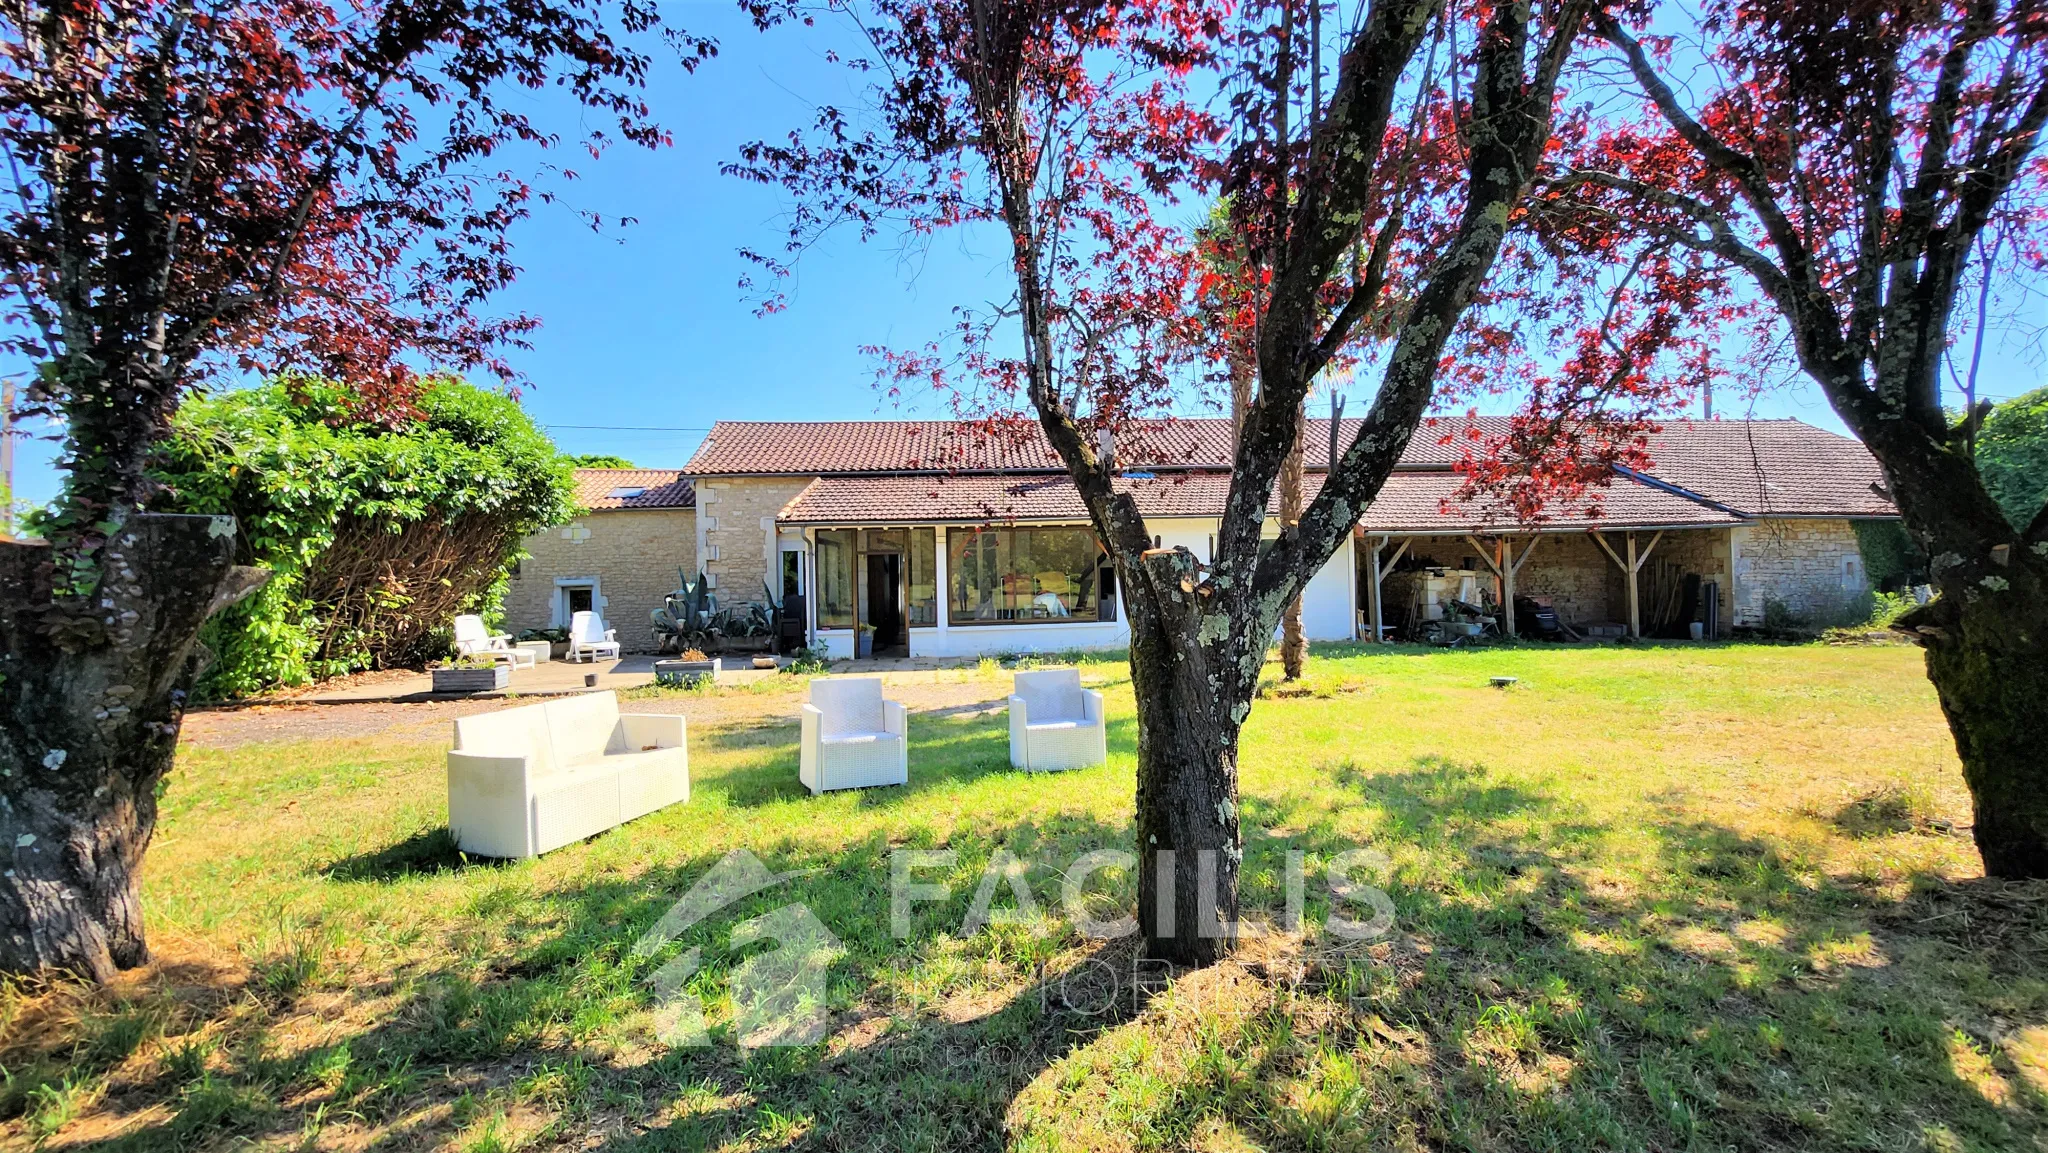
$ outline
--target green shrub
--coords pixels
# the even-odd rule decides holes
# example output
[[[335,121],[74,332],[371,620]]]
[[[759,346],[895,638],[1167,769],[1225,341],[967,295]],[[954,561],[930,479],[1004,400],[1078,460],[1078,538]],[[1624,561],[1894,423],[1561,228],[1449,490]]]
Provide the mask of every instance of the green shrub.
[[[1873,594],[1871,611],[1863,626],[1870,629],[1887,629],[1904,613],[1916,606],[1916,601],[1909,593],[1899,592],[1882,593]]]
[[[1871,585],[1879,589],[1897,589],[1913,583],[1925,583],[1928,559],[1897,520],[1859,520],[1851,522]]]
[[[367,668],[415,665],[446,652],[451,618],[462,611],[496,616],[507,573],[524,537],[572,515],[572,469],[512,398],[447,377],[427,381],[410,417],[392,425],[357,418],[348,390],[315,379],[289,378],[187,402],[152,467],[166,491],[154,504],[161,511],[236,515],[243,561],[270,569],[273,577],[256,595],[211,620],[202,637],[217,657],[199,686],[204,696],[236,696]]]
[[[1994,406],[1976,440],[1976,461],[1988,490],[2014,526],[2024,528],[2048,501],[2048,388],[2041,388]]]

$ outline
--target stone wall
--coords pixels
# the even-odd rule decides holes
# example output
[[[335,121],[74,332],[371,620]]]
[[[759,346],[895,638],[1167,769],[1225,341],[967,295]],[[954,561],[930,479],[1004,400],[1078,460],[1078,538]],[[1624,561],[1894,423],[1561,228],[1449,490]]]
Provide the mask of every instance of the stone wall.
[[[1705,582],[1715,582],[1718,588],[1720,631],[1724,637],[1733,625],[1734,587],[1731,579],[1729,530],[1723,529],[1665,531],[1640,573],[1645,632],[1650,632],[1653,594],[1650,587],[1656,578],[1655,567],[1669,566],[1681,582],[1685,574],[1696,574]],[[1623,534],[1609,534],[1609,543],[1625,556],[1621,542]],[[1655,534],[1638,532],[1638,548],[1644,547]],[[1626,622],[1626,604],[1624,599],[1617,620]],[[1701,620],[1704,614],[1701,609],[1690,619]],[[1619,582],[1621,572],[1610,563]],[[1682,596],[1682,583],[1677,594]]]
[[[654,651],[650,614],[678,584],[679,570],[695,571],[697,551],[696,514],[688,509],[590,511],[572,522],[529,537],[523,544],[529,557],[521,562],[506,593],[504,629],[515,634],[529,628],[567,627],[567,620],[557,620],[557,580],[595,578],[599,609],[626,652]]]
[[[1621,570],[1583,533],[1545,534],[1516,577],[1517,594],[1548,599],[1563,622],[1575,628],[1626,620],[1626,590]]]
[[[1547,598],[1564,622],[1576,628],[1594,624],[1627,624],[1627,583],[1620,567],[1586,533],[1545,533],[1517,576],[1516,594]],[[1734,593],[1729,564],[1730,545],[1726,529],[1672,531],[1664,533],[1642,569],[1647,579],[1655,562],[1676,565],[1680,573],[1693,573],[1720,583],[1723,633],[1730,627]],[[1423,557],[1446,567],[1473,567],[1492,577],[1471,543],[1461,536],[1415,537],[1401,563],[1408,564],[1410,557]],[[1405,574],[1390,574],[1386,587],[1388,613],[1405,606],[1410,593]],[[1626,556],[1625,533],[1608,533],[1608,542],[1620,556]],[[1655,532],[1637,532],[1638,549],[1647,548]],[[1651,607],[1647,585],[1642,590],[1645,616]],[[1517,551],[1529,547],[1526,536],[1515,541]],[[1490,547],[1492,541],[1482,537],[1481,545]],[[1361,560],[1361,580],[1367,571]]]
[[[1762,625],[1767,601],[1773,598],[1813,624],[1833,624],[1841,614],[1852,613],[1868,588],[1866,571],[1853,527],[1848,520],[1810,519],[1766,519],[1734,529],[1735,622],[1746,625]]]
[[[695,486],[698,516],[698,551],[704,571],[713,575],[715,592],[722,607],[733,607],[763,599],[763,582],[777,565],[775,518],[786,504],[812,482],[808,477],[699,477]]]
[[[1567,624],[1582,625],[1626,618],[1625,592],[1620,581],[1620,571],[1582,534],[1546,534],[1517,576],[1517,595],[1547,597]],[[1482,573],[1491,588],[1493,577],[1479,553],[1463,536],[1414,537],[1400,563],[1409,567],[1417,557],[1447,568],[1470,567]],[[1407,572],[1388,574],[1384,588],[1389,619],[1398,619],[1407,608],[1413,590]],[[1361,552],[1360,579],[1369,579],[1369,564]],[[1517,551],[1528,547],[1527,537],[1516,540]],[[1383,551],[1383,557],[1390,555],[1397,542]],[[1490,547],[1492,541],[1482,538],[1479,544]],[[1361,593],[1360,605],[1367,603]]]

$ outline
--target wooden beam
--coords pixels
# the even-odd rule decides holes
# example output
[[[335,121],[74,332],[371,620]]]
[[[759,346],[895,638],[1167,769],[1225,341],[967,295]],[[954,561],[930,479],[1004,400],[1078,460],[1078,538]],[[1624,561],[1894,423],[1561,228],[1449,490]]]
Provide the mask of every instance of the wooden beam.
[[[1628,628],[1631,637],[1640,639],[1640,618],[1638,573],[1640,567],[1635,532],[1628,532],[1626,536],[1627,561],[1626,572],[1627,584]]]
[[[1634,566],[1638,571],[1649,558],[1650,554],[1662,537],[1664,531],[1660,530],[1653,537],[1648,546],[1643,549],[1640,556],[1635,559]],[[1631,542],[1635,534],[1630,534]]]
[[[1369,621],[1372,631],[1371,640],[1378,642],[1384,638],[1384,617],[1383,584],[1384,576],[1407,551],[1412,538],[1404,538],[1391,557],[1382,561],[1380,553],[1391,540],[1390,535],[1381,535],[1371,549],[1371,581],[1369,589]]]
[[[1500,566],[1493,557],[1487,555],[1488,550],[1472,535],[1468,534],[1464,538],[1475,550],[1486,565],[1491,570],[1498,576],[1501,570]]]
[[[1503,537],[1500,543],[1502,554],[1500,568],[1503,608],[1503,629],[1505,638],[1511,639],[1517,635],[1514,599],[1516,567],[1512,543]]]
[[[1523,551],[1519,559],[1512,561],[1512,571],[1518,573],[1543,538],[1540,534],[1531,536],[1529,544]]]
[[[1615,564],[1625,572],[1628,570],[1628,565],[1605,540],[1604,534],[1597,530],[1588,530],[1588,534]]]
[[[1383,537],[1374,542],[1370,550],[1369,590],[1368,595],[1369,641],[1379,643],[1383,635],[1382,576],[1381,552],[1387,540]]]

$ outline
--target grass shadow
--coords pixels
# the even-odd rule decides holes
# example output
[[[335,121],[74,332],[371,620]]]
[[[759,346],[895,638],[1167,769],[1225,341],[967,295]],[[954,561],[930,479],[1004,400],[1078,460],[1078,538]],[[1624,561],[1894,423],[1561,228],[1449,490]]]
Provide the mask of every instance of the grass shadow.
[[[352,855],[335,860],[320,869],[320,874],[336,882],[388,882],[414,877],[469,870],[501,867],[510,863],[499,859],[472,856],[461,851],[449,829],[443,826],[419,832],[397,843],[376,851]]]

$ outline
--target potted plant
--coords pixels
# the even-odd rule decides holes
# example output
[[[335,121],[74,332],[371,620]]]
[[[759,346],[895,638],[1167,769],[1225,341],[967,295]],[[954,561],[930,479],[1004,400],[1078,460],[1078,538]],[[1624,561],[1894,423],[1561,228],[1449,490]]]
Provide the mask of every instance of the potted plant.
[[[493,691],[507,687],[509,683],[509,667],[506,663],[474,657],[463,657],[431,669],[432,691],[436,693],[472,693]]]
[[[714,680],[720,668],[720,662],[717,658],[708,656],[702,650],[693,648],[682,652],[677,659],[661,660],[655,662],[654,668],[657,684],[693,685],[708,677]]]
[[[864,622],[858,625],[855,655],[857,659],[866,659],[872,656],[875,626]]]

